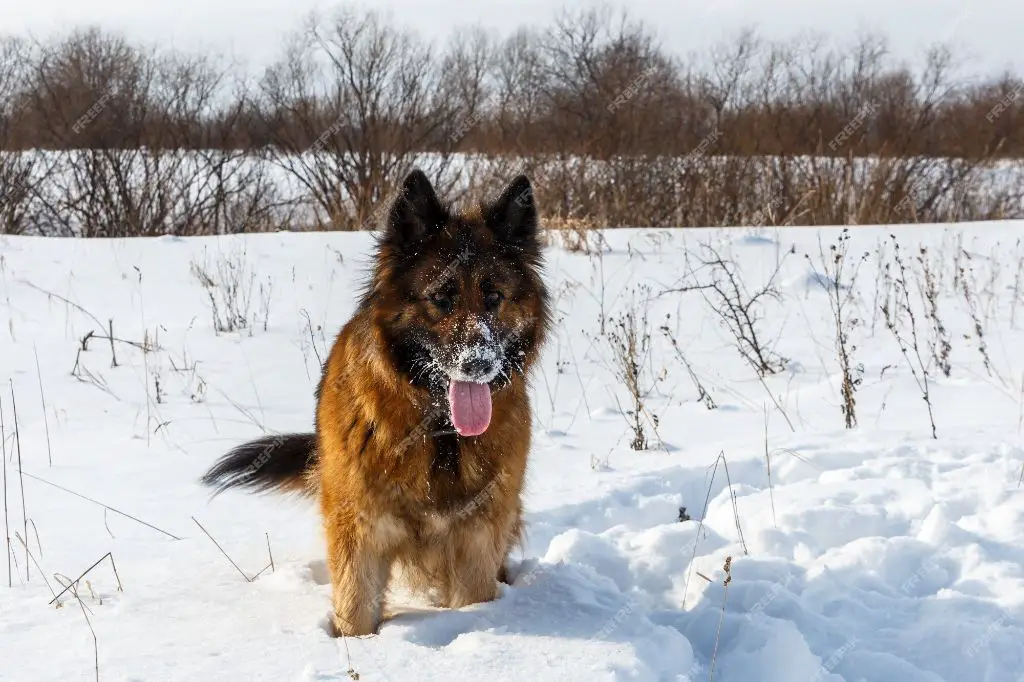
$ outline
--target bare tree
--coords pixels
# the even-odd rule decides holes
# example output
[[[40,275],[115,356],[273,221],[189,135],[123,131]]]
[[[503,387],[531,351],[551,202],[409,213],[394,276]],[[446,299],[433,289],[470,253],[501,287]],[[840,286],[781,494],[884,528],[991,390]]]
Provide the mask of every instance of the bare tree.
[[[432,144],[443,144],[450,126],[455,125],[460,103],[450,101],[439,76],[438,61],[432,49],[411,33],[389,25],[383,15],[344,8],[326,21],[311,16],[304,31],[293,36],[282,59],[268,70],[261,84],[261,112],[272,144],[270,151],[273,162],[288,172],[308,194],[317,208],[316,223],[327,229],[355,229],[374,226],[377,208],[389,199],[408,166],[425,160],[418,156]],[[447,154],[430,168],[437,175],[447,167]]]
[[[25,115],[25,86],[26,74],[33,58],[30,45],[24,41],[11,37],[0,37],[0,233],[18,234],[28,230],[31,207],[31,186],[45,178],[51,161],[44,156],[25,150],[26,143],[22,131]]]

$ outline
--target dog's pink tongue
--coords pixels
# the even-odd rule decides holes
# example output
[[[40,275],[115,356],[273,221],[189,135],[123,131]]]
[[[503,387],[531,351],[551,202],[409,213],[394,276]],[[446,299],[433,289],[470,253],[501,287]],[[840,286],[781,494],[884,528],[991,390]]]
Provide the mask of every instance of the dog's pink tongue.
[[[452,423],[458,433],[463,436],[476,436],[485,432],[489,425],[491,417],[491,396],[488,384],[451,380],[448,395]]]

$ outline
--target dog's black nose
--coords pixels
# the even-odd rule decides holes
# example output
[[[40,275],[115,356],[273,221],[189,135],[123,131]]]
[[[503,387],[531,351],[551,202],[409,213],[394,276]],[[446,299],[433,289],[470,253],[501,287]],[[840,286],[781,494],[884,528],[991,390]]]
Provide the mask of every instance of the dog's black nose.
[[[492,367],[492,361],[485,359],[476,358],[467,360],[462,363],[461,369],[463,373],[469,376],[478,376],[488,374]]]

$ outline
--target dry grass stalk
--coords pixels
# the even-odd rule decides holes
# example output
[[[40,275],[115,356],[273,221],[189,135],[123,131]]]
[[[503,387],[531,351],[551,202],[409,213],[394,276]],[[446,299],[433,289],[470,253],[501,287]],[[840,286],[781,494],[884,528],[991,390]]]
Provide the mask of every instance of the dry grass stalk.
[[[716,633],[716,637],[710,664],[709,677],[709,682],[713,682],[715,666],[718,648],[720,640],[722,624],[724,620],[727,600],[728,588],[732,581],[731,568],[732,556],[726,556],[723,566],[725,577],[723,581],[723,598],[718,626]]]
[[[845,428],[852,429],[857,425],[856,404],[856,392],[863,380],[864,366],[855,362],[854,357],[857,347],[851,340],[850,336],[861,323],[852,309],[856,303],[854,293],[858,274],[861,266],[870,255],[866,252],[859,258],[852,256],[849,252],[850,233],[848,228],[844,228],[835,243],[830,245],[827,254],[819,238],[819,257],[821,268],[820,274],[812,263],[815,273],[828,296],[834,328],[834,343],[841,374],[841,410]]]
[[[25,472],[24,476],[69,494],[96,505],[106,510],[114,513],[152,529],[168,537],[173,540],[181,540],[182,538],[159,528],[134,516],[65,487],[29,473]]]
[[[732,504],[737,533],[737,538],[745,556],[749,554],[743,534],[734,491],[728,469],[727,460],[724,451],[721,451],[713,464],[705,500],[697,530],[697,538],[701,534],[707,514],[711,496],[712,489],[719,465],[721,464],[725,473],[727,486]],[[690,573],[695,571],[694,567],[697,549],[697,541],[693,543],[691,558],[689,563],[690,569],[684,582],[684,591],[682,607],[685,607],[685,601],[688,594],[688,588],[690,580]]]
[[[253,578],[250,578],[227,553],[216,540],[202,525],[193,515],[192,519],[203,532],[214,544],[222,554],[242,576],[247,582],[252,582]]]
[[[678,359],[682,362],[688,373],[697,391],[697,401],[704,405],[708,410],[717,409],[718,406],[710,392],[704,385],[689,361],[685,356],[679,346],[678,342],[667,325],[660,326],[662,332],[669,340]]]
[[[3,488],[4,523],[6,550],[8,581],[8,586],[12,588],[12,569],[11,562],[13,554],[12,553],[7,494],[8,487],[7,480],[7,461],[6,438],[2,400],[0,400],[0,458],[2,458]]]
[[[24,493],[24,475],[22,463],[22,454],[20,436],[20,428],[17,411],[13,380],[9,379],[11,395],[11,400],[14,423],[14,437],[17,461],[22,506],[23,520],[23,536],[27,538],[28,519],[27,515],[25,494]],[[25,545],[26,555],[26,583],[30,580],[28,548],[27,544]]]
[[[46,575],[35,556],[31,552],[27,542],[27,539],[22,537],[21,534],[16,532],[15,536],[23,546],[25,550],[27,559],[33,563],[42,577],[47,587],[51,592],[51,594],[57,595],[56,594],[46,578]]]
[[[890,235],[893,248],[893,261],[885,263],[887,279],[893,285],[893,296],[892,301],[887,296],[883,303],[882,310],[886,325],[895,340],[920,391],[927,408],[932,437],[937,439],[937,434],[930,392],[930,375],[929,364],[923,358],[917,319],[913,309],[909,288],[907,268],[895,235]],[[908,339],[900,321],[904,314],[908,320],[909,337]],[[892,262],[896,264],[898,271],[894,276],[891,272]]]
[[[93,569],[106,559],[110,560],[111,567],[116,579],[118,593],[123,591],[122,584],[111,552],[109,552],[101,557],[81,573],[76,579],[70,580],[63,590],[59,593],[54,595],[53,599],[48,603],[51,604],[58,601],[60,596],[62,596],[68,591],[72,589]]]
[[[47,448],[48,460],[49,466],[52,466],[52,452],[48,422],[46,401],[41,376],[41,372],[37,350],[34,343],[33,348],[37,370],[37,376],[40,393],[41,402]]]

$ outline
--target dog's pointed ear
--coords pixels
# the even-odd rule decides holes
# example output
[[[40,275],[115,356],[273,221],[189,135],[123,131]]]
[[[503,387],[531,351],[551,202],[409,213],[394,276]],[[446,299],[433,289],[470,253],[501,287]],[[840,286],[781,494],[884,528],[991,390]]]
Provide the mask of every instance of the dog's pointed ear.
[[[447,212],[438,199],[434,189],[424,172],[419,169],[414,169],[404,179],[399,194],[393,202],[387,218],[386,231],[388,239],[398,246],[412,246],[418,244],[439,229],[447,218]]]
[[[520,174],[512,180],[501,195],[485,209],[485,218],[488,225],[499,239],[509,244],[523,247],[536,239],[538,227],[538,217],[530,181],[525,175]]]

